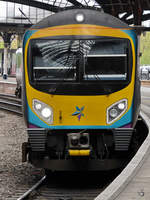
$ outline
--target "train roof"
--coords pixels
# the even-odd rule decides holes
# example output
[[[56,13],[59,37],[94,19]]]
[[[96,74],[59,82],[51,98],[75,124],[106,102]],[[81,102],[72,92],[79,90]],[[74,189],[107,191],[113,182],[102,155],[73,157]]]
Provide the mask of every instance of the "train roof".
[[[39,22],[31,27],[33,29],[39,29],[56,26],[60,25],[79,24],[91,24],[104,26],[114,28],[129,28],[129,25],[125,23],[117,18],[111,15],[107,14],[102,11],[98,11],[90,9],[70,9],[72,10],[63,11],[56,14],[51,15],[44,19]],[[76,15],[78,14],[83,14],[84,16],[84,21],[82,22],[77,22],[76,19]]]

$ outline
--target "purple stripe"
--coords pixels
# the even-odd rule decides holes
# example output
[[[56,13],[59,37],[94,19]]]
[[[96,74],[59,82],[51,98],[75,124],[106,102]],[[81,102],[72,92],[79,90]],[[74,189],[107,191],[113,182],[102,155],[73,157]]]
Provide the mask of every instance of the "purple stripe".
[[[130,124],[128,124],[122,127],[120,128],[132,128],[132,125]]]
[[[39,127],[32,124],[30,124],[29,123],[28,128],[37,128]]]

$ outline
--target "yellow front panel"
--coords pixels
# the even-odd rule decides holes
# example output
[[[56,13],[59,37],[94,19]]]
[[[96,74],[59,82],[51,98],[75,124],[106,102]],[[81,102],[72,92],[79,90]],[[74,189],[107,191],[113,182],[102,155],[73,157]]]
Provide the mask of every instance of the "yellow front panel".
[[[131,105],[132,101],[133,91],[130,84],[130,86],[129,86],[125,89],[107,96],[101,95],[103,96],[73,96],[53,95],[49,95],[38,91],[30,87],[28,89],[28,98],[28,102],[31,109],[32,107],[32,99],[35,98],[49,105],[53,108],[54,114],[54,123],[53,125],[84,125],[107,125],[106,122],[106,108],[108,107],[117,101],[121,99],[128,98],[128,111]],[[76,110],[76,105],[80,108],[84,106],[84,110],[83,111],[84,116],[80,118],[80,122],[77,117],[78,116],[72,116],[72,115]],[[130,90],[131,95],[128,97],[128,94]],[[60,120],[60,112],[61,114],[62,120]]]

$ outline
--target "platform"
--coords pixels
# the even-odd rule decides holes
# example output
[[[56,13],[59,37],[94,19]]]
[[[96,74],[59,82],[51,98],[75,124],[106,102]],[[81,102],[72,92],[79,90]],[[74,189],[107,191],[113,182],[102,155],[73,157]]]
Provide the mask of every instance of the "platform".
[[[16,77],[9,77],[9,75],[7,79],[3,79],[2,75],[1,77],[0,75],[0,83],[4,83],[2,82],[7,83],[12,83],[16,84]]]
[[[8,77],[7,79],[3,79],[2,75],[1,77],[0,75],[0,93],[15,94],[16,84],[17,86],[16,79],[15,77]]]
[[[141,85],[146,87],[149,86],[150,86],[150,80],[142,80],[141,83]]]

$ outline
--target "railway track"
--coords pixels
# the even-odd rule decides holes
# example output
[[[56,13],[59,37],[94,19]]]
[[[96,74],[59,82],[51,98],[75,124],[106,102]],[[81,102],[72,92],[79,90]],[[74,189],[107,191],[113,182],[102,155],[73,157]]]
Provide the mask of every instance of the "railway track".
[[[6,110],[7,111],[12,112],[21,116],[22,116],[22,110],[21,99],[16,98],[16,96],[14,95],[0,93],[0,109]]]
[[[14,196],[10,198],[7,199],[10,200],[94,200],[107,186],[116,177],[118,172],[115,174],[111,175],[111,177],[108,181],[108,175],[105,174],[105,179],[102,174],[100,175],[95,174],[93,177],[93,175],[88,173],[84,174],[84,175],[80,173],[68,175],[59,173],[55,173],[50,177],[46,177],[46,175],[40,179],[37,183],[27,190],[27,188],[25,192],[25,188],[19,189],[18,190]]]

